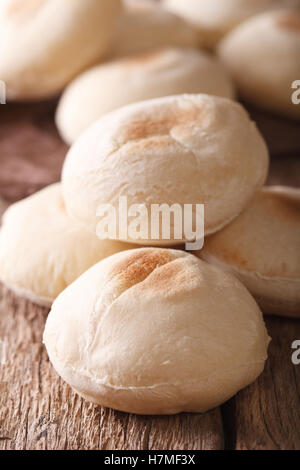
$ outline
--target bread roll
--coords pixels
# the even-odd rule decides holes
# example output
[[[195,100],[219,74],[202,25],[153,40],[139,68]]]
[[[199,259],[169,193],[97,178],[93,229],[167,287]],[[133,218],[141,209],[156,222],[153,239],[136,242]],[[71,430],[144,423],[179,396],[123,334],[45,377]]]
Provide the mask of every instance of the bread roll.
[[[78,393],[89,401],[123,411],[142,414],[173,414],[181,412],[204,412],[219,405],[255,380],[263,371],[269,340],[259,308],[247,290],[234,278],[188,254],[181,251],[150,248],[143,248],[117,254],[95,265],[61,294],[54,304],[47,321],[44,334],[44,341],[51,361],[58,374]]]
[[[164,9],[156,2],[150,1],[133,0],[125,3],[124,13],[120,20],[112,53],[112,57],[118,58],[134,54],[139,54],[153,50],[153,49],[171,46],[176,47],[196,47],[200,45],[199,33],[191,24],[175,14]]]
[[[1,0],[0,11],[0,78],[6,83],[8,100],[32,100],[46,98],[58,94],[71,79],[84,69],[94,64],[107,52],[115,34],[116,22],[121,10],[121,0]]]
[[[204,42],[208,47],[213,48],[222,37],[233,28],[243,21],[250,17],[269,10],[280,7],[285,4],[295,3],[300,5],[300,0],[184,0],[164,0],[165,7],[171,11],[181,16],[192,23],[198,29],[202,36]]]
[[[277,11],[258,16],[244,23],[230,33],[221,43],[219,47],[219,56],[231,72],[244,99],[258,106],[291,118],[300,118],[300,105],[292,103],[292,95],[294,91],[292,87],[293,82],[300,78],[300,13],[289,11]]]
[[[96,66],[81,75],[70,84],[63,94],[58,107],[56,118],[58,128],[64,140],[70,144],[92,123],[108,112],[128,104],[153,98],[185,93],[206,93],[225,97],[234,98],[234,89],[231,80],[224,67],[208,54],[192,49],[162,49],[151,53],[135,56]]]
[[[199,94],[195,95],[180,95],[142,102],[122,108],[105,116],[84,132],[71,148],[67,156],[62,173],[63,190],[67,211],[85,227],[95,233],[99,220],[97,216],[100,204],[109,204],[118,211],[120,197],[127,197],[128,207],[134,204],[144,204],[150,217],[152,204],[179,204],[182,209],[184,204],[205,204],[205,233],[210,234],[220,229],[238,215],[248,203],[255,191],[263,185],[268,171],[268,152],[262,137],[242,106],[228,99]],[[177,244],[178,240],[151,239],[151,235],[140,240],[127,237],[120,239],[137,243],[165,245]],[[171,220],[171,233],[173,228]]]
[[[256,195],[251,204],[239,217],[221,231],[206,239],[204,248],[199,254],[203,259],[231,272],[243,282],[256,299],[265,313],[300,317],[300,190],[281,187],[272,187],[264,189]]]
[[[62,290],[92,265],[104,258],[118,251],[127,249],[133,246],[119,242],[97,239],[97,237],[84,230],[66,214],[62,197],[60,183],[50,186],[34,195],[11,206],[5,213],[3,217],[3,225],[0,231],[0,280],[18,294],[41,305],[49,306]]]

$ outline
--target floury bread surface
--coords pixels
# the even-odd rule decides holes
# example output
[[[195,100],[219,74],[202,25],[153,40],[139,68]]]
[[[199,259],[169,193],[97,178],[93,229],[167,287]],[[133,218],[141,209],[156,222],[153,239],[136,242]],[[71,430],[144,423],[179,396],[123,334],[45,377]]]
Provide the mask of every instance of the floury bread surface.
[[[214,48],[221,38],[238,25],[249,18],[264,12],[280,8],[292,6],[298,8],[300,7],[300,0],[163,0],[163,5],[171,11],[181,16],[192,24],[197,28],[202,39],[202,43],[207,45],[210,48]]]
[[[264,189],[256,195],[248,208],[236,219],[221,231],[206,239],[204,249],[198,253],[203,259],[232,273],[243,282],[256,299],[265,313],[271,313],[286,316],[300,317],[300,190],[284,187],[269,187]]]
[[[142,102],[122,108],[103,117],[82,134],[69,151],[64,166],[62,175],[63,193],[68,213],[93,233],[97,232],[99,207],[107,203],[118,211],[120,197],[126,197],[128,205],[141,204],[148,210],[146,216],[151,214],[152,204],[179,204],[183,210],[183,204],[205,204],[205,233],[210,234],[220,229],[236,217],[247,205],[255,192],[263,185],[267,175],[269,158],[264,140],[242,106],[231,100],[208,95],[180,95]],[[144,244],[170,245],[179,244],[178,240],[153,239],[142,234],[140,240],[121,239]]]
[[[247,21],[234,30],[220,43],[218,51],[220,58],[228,68],[243,98],[259,107],[287,117],[300,119],[300,105],[294,102],[292,98],[293,92],[297,93],[292,87],[293,83],[299,79],[300,75],[300,11],[284,10],[263,14]],[[299,91],[296,98],[300,98]]]
[[[71,79],[84,69],[96,63],[107,53],[115,34],[116,22],[121,10],[121,0],[0,0],[0,79],[6,83],[8,100],[30,100],[46,98],[58,94]]]
[[[50,306],[59,293],[85,271],[100,260],[120,250],[130,249],[132,245],[114,241],[100,240],[94,235],[83,229],[78,223],[67,216],[62,197],[60,183],[48,187],[32,196],[12,205],[5,213],[3,217],[3,224],[0,230],[0,280],[19,295],[44,306]]]
[[[138,0],[133,0],[124,2],[123,16],[120,19],[111,56],[117,58],[148,52],[156,48],[167,47],[198,47],[200,44],[199,35],[197,31],[191,24],[175,14],[162,8],[160,4],[156,1]]]
[[[148,248],[141,248],[117,254],[95,265],[62,293],[54,304],[47,320],[44,335],[44,341],[52,364],[61,377],[83,397],[95,403],[123,411],[144,414],[173,414],[181,412],[204,412],[219,405],[256,379],[263,371],[269,340],[259,308],[244,286],[233,277],[182,251]]]
[[[154,98],[185,93],[204,93],[231,98],[235,96],[233,84],[224,66],[208,54],[194,49],[179,49],[167,48],[99,65],[85,72],[74,80],[67,88],[63,94],[59,104],[56,116],[56,122],[62,136],[67,143],[72,143],[87,127],[105,114],[127,104]]]

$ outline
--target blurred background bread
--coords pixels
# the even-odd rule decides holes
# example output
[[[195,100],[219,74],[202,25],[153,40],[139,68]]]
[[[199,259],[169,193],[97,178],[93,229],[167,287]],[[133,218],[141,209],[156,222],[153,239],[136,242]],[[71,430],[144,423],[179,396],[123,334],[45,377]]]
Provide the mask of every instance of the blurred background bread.
[[[290,118],[300,118],[300,106],[296,106],[292,101],[292,83],[300,78],[300,12],[289,10],[282,10],[257,16],[245,22],[233,31],[220,43],[218,51],[221,59],[231,73],[234,80],[237,85],[241,95],[244,99],[257,106]]]
[[[48,98],[61,92],[68,82],[85,68],[94,64],[105,56],[114,38],[116,23],[121,11],[121,0],[69,0],[65,1],[57,0],[1,0],[0,11],[0,78],[6,83],[7,95],[7,100],[36,100]]]
[[[247,209],[229,225],[219,232],[206,239],[204,248],[199,254],[203,259],[220,267],[230,272],[240,279],[254,296],[264,312],[288,316],[300,316],[300,190],[286,187],[267,187],[257,194]]]
[[[240,23],[251,17],[266,11],[272,10],[286,6],[294,6],[300,9],[300,0],[163,0],[164,6],[171,11],[181,16],[192,23],[198,30],[202,38],[202,43],[210,48],[214,48],[220,39]]]
[[[73,143],[88,126],[107,113],[128,104],[153,98],[185,93],[204,93],[231,98],[235,97],[234,87],[230,77],[225,68],[216,59],[204,52],[193,49],[166,48],[98,65],[79,76],[67,87],[61,98],[56,115],[56,122],[61,135],[68,144]]]
[[[200,45],[199,35],[197,31],[190,22],[185,21],[182,17],[164,9],[159,2],[151,0],[126,0],[124,4],[123,14],[120,20],[111,54],[115,58],[127,56],[133,54],[138,54],[151,51],[156,48],[169,47],[196,47]]]

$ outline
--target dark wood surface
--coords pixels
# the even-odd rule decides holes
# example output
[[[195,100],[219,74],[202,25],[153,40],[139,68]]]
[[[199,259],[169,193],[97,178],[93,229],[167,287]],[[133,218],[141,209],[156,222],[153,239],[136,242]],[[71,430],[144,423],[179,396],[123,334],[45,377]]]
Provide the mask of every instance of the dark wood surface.
[[[58,136],[53,118],[56,102],[32,105],[15,105],[9,104],[0,106],[0,195],[12,202],[29,195],[47,185],[59,180],[61,168],[67,148]]]
[[[300,321],[268,317],[266,321],[269,332],[273,339],[270,348],[270,356],[263,374],[257,381],[223,406],[204,415],[188,414],[169,417],[148,417],[125,414],[92,405],[79,398],[57,375],[49,362],[41,340],[47,311],[17,297],[0,285],[0,344],[6,351],[6,361],[0,367],[0,449],[221,449],[300,449],[300,366],[294,366],[291,361],[291,343],[300,337]],[[6,105],[0,107],[0,196],[11,202],[22,198],[59,179],[61,167],[67,147],[60,140],[53,123],[54,102],[37,105]],[[283,184],[300,187],[300,149],[298,124],[280,120],[251,110],[251,114],[257,118],[272,151],[272,160],[268,184]]]

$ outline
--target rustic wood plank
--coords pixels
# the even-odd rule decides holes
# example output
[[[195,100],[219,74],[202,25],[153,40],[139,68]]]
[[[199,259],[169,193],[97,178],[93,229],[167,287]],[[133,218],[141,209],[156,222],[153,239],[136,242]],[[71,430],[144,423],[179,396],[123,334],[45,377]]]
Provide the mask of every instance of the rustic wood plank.
[[[160,416],[162,417],[129,415],[115,412],[112,410],[103,410],[104,416],[105,429],[102,427],[101,440],[101,448],[110,450],[115,449],[130,450],[134,449],[167,450],[221,450],[223,446],[222,421],[219,408],[209,413],[203,414],[183,414],[175,416]]]
[[[232,422],[236,423],[233,432],[235,436],[235,449],[240,450],[300,450],[300,366],[293,365],[291,360],[292,352],[291,346],[294,340],[300,339],[300,322],[296,320],[270,317],[267,320],[267,327],[272,340],[269,352],[269,356],[264,373],[254,384],[239,393],[235,399],[229,404]]]
[[[47,102],[31,105],[9,104],[1,106],[0,119],[0,194],[7,200],[14,201],[30,195],[45,186],[59,180],[62,164],[68,147],[60,139],[54,123],[54,114],[56,102]]]
[[[154,450],[166,450],[170,449],[175,450],[222,450],[224,447],[224,439],[222,425],[222,419],[220,409],[219,408],[202,415],[197,415],[186,414],[173,417],[162,417],[156,418],[155,422],[151,429],[149,436],[149,449]]]

